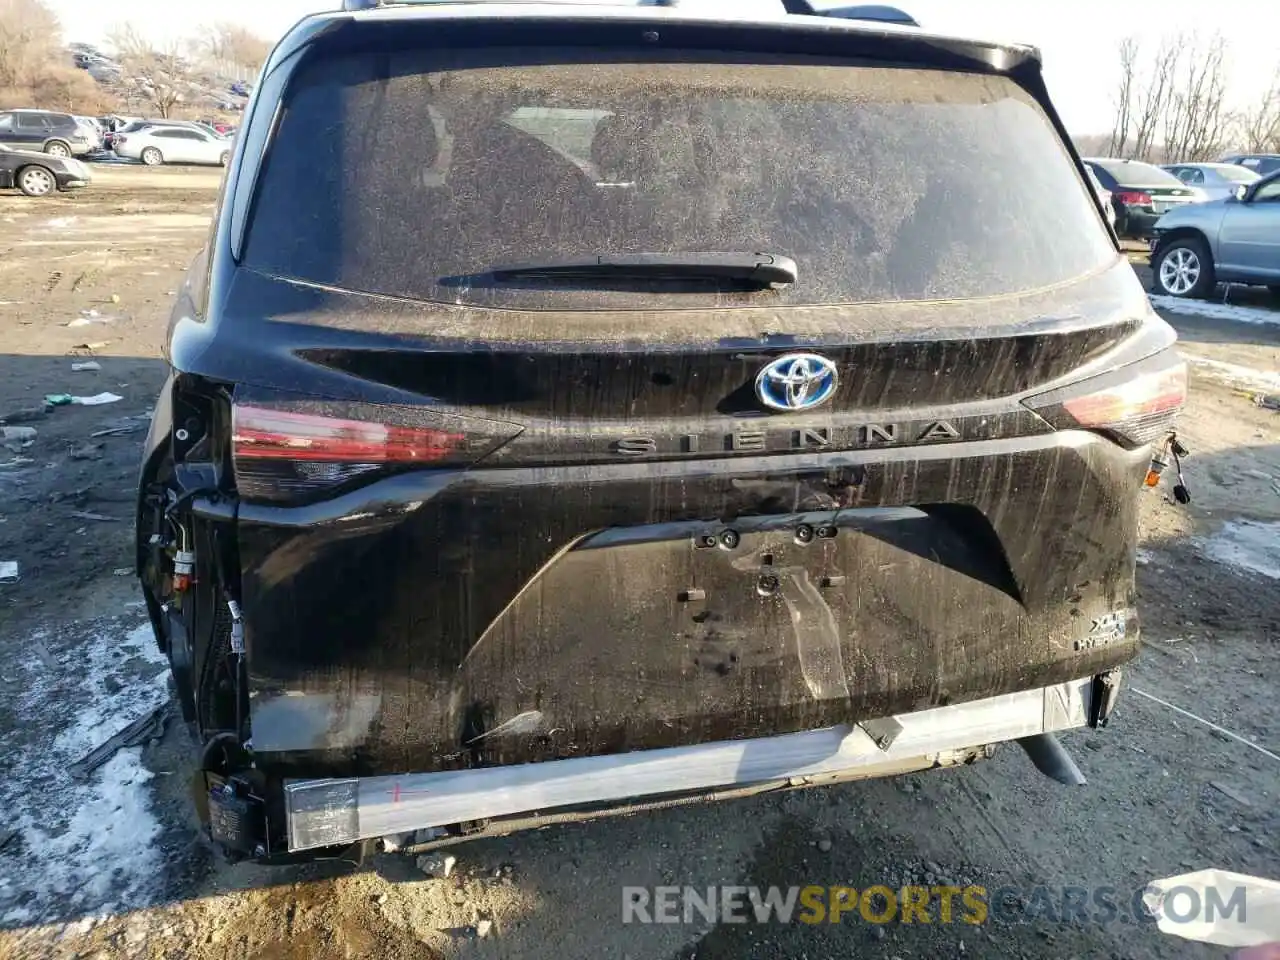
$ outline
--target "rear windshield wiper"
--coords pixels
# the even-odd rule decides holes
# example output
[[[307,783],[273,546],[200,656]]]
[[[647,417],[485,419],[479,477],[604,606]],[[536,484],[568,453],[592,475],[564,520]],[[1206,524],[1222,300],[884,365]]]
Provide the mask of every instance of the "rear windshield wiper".
[[[788,257],[762,253],[718,252],[678,252],[664,253],[609,254],[595,257],[539,264],[516,265],[496,268],[491,272],[497,280],[536,279],[650,278],[657,279],[726,279],[764,287],[773,287],[793,284],[797,278],[796,263]]]

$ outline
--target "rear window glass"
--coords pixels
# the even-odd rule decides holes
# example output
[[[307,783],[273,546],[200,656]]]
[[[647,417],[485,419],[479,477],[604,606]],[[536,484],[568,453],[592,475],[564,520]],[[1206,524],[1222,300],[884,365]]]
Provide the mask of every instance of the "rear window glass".
[[[991,77],[918,69],[795,62],[705,63],[667,51],[665,62],[582,62],[582,51],[540,50],[537,64],[492,66],[467,51],[353,56],[313,63],[295,76],[257,191],[244,262],[264,272],[366,292],[455,303],[548,309],[786,303],[801,304],[982,297],[1039,288],[1093,271],[1115,258],[1108,236],[1058,137],[1037,105],[1011,81]],[[798,281],[779,291],[744,291],[703,283],[495,281],[494,268],[629,252],[773,252],[796,260]],[[521,53],[506,49],[488,56],[510,64]]]
[[[1240,183],[1250,183],[1260,178],[1255,171],[1240,166],[1229,164],[1223,164],[1212,169],[1225,179]]]

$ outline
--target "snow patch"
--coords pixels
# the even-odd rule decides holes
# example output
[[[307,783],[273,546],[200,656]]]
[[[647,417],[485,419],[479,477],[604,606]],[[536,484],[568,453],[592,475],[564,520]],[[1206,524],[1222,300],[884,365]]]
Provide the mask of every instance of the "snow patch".
[[[1202,554],[1211,560],[1274,579],[1280,579],[1280,522],[1265,522],[1249,520],[1225,522],[1218,532],[1208,538],[1197,538],[1197,544]]]
[[[1170,296],[1151,294],[1149,298],[1152,306],[1170,313],[1254,324],[1271,324],[1280,325],[1280,311],[1201,300],[1179,298]]]
[[[1180,355],[1190,363],[1221,380],[1230,384],[1268,391],[1280,391],[1280,373],[1252,368],[1216,360],[1184,352]]]
[[[21,670],[15,714],[25,722],[0,734],[0,750],[8,759],[9,777],[0,780],[0,806],[7,812],[6,825],[20,834],[0,851],[0,916],[5,924],[30,923],[58,911],[92,912],[131,909],[147,905],[156,894],[155,883],[163,867],[154,844],[162,829],[150,806],[149,782],[153,776],[141,762],[141,748],[122,749],[83,781],[72,779],[68,766],[167,699],[166,661],[146,624],[133,628],[116,619],[97,623],[60,625],[56,644],[49,632],[36,633],[17,649],[48,651],[3,664],[6,676]]]

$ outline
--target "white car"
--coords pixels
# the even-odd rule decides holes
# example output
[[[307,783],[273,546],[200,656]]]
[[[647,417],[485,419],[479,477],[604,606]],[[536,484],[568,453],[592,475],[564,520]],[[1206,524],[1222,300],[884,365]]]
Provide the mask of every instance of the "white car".
[[[1091,185],[1096,193],[1110,226],[1114,231],[1116,224],[1116,214],[1112,200],[1112,192],[1104,187],[1091,167],[1085,166],[1085,170]]]
[[[91,139],[91,144],[94,151],[103,149],[103,137],[104,131],[96,119],[82,116],[75,116],[74,118],[77,123]]]
[[[1167,164],[1162,167],[1173,174],[1184,183],[1202,190],[1208,200],[1220,200],[1235,196],[1238,186],[1251,184],[1259,179],[1261,175],[1247,167],[1230,163],[1184,163],[1182,164]]]
[[[232,147],[231,141],[204,130],[186,126],[157,126],[115,135],[113,147],[120,158],[139,160],[148,165],[158,165],[166,163],[187,163],[225,166],[229,160]]]

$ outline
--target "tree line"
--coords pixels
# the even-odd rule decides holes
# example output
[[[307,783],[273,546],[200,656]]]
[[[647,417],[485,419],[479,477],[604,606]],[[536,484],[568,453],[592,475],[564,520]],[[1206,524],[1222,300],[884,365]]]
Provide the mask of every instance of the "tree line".
[[[100,83],[87,71],[76,67],[64,45],[60,22],[45,0],[0,0],[0,107],[35,107],[89,115],[140,111],[163,118],[175,116],[199,93],[202,78],[209,75],[214,65],[234,65],[248,74],[258,71],[273,45],[235,23],[216,23],[202,29],[197,35],[179,40],[156,41],[134,24],[121,24],[109,33],[106,44],[120,70],[119,82]],[[210,113],[208,104],[191,104],[192,109]]]
[[[1166,37],[1155,47],[1146,46],[1136,37],[1126,37],[1118,43],[1118,80],[1113,99],[1114,112],[1111,133],[1105,140],[1105,151],[1109,156],[1153,162],[1212,161],[1233,150],[1245,152],[1280,152],[1280,63],[1269,84],[1253,101],[1233,108],[1228,99],[1229,45],[1219,33],[1204,37],[1182,34]]]

